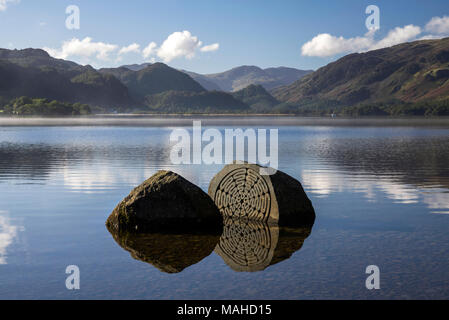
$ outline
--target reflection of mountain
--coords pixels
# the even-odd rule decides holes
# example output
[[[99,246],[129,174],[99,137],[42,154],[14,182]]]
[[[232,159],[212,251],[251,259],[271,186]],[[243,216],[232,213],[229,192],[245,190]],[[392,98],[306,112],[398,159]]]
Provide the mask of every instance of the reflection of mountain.
[[[163,272],[170,273],[177,273],[190,266],[199,262],[203,259],[211,254],[219,239],[219,235],[187,234],[131,234],[127,233],[121,234],[111,232],[114,239],[122,248],[129,252],[133,258],[151,264]]]
[[[301,249],[305,239],[310,235],[312,227],[296,228],[284,228],[258,221],[253,221],[238,219],[225,219],[224,228],[223,233],[217,246],[214,251],[223,258],[227,265],[235,271],[253,272],[263,270],[272,265],[289,258],[295,252]]]
[[[327,139],[309,146],[307,151],[314,154],[316,158],[325,160],[345,171],[362,174],[372,174],[380,178],[384,177],[402,184],[411,184],[420,187],[438,187],[449,188],[449,140],[446,136],[438,137],[432,136],[428,137],[424,136],[416,137],[412,135],[407,137],[381,138],[367,138]]]
[[[352,138],[338,139],[328,138],[321,141],[315,141],[306,147],[307,152],[314,158],[327,163],[328,168],[324,170],[303,170],[301,175],[305,187],[309,192],[324,196],[337,192],[354,192],[363,194],[365,198],[375,201],[379,192],[395,202],[406,204],[422,202],[435,213],[449,213],[449,141],[446,137],[424,136],[414,137],[409,133],[407,137],[375,138]]]
[[[39,143],[35,144],[0,143],[0,181],[13,179],[46,180],[52,178],[56,175],[61,174],[66,186],[80,188],[90,188],[92,183],[107,186],[122,180],[136,183],[142,179],[138,172],[123,172],[104,165],[104,163],[124,163],[128,166],[139,165],[146,163],[156,166],[168,163],[169,151],[165,149],[164,145],[148,146],[138,146],[117,144],[113,145],[81,145],[71,144],[51,145]],[[90,177],[85,175],[94,172]]]
[[[63,162],[70,157],[70,152],[63,148],[59,148],[42,145],[26,145],[0,143],[0,181],[4,177],[8,177],[12,176],[30,179],[46,179],[53,169],[59,163]]]

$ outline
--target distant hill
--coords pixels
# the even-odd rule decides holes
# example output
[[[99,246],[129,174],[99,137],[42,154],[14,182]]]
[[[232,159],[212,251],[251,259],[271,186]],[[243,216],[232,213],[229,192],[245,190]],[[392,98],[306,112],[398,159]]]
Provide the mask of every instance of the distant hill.
[[[99,72],[105,75],[112,75],[121,81],[128,89],[133,98],[139,101],[143,100],[145,96],[160,93],[166,91],[182,91],[201,92],[206,90],[201,85],[186,74],[168,66],[162,63],[156,63],[152,64],[148,64],[142,68],[133,67],[140,70],[134,71],[126,67],[112,68],[104,68],[99,70]]]
[[[145,63],[141,64],[133,64],[120,66],[126,68],[133,71],[139,71],[151,65],[151,63]]]
[[[78,102],[96,106],[102,106],[106,108],[125,107],[132,106],[134,102],[128,93],[128,89],[115,77],[101,74],[90,66],[82,66],[73,62],[52,58],[44,50],[36,49],[12,50],[0,49],[0,100],[4,101],[23,96],[34,98],[44,98],[74,103]]]
[[[211,80],[206,76],[197,73],[184,70],[179,70],[187,74],[200,84],[204,88],[209,91],[223,91],[218,84],[217,84],[212,80]]]
[[[51,101],[44,98],[36,98],[32,99],[27,97],[21,97],[11,100],[8,104],[4,106],[4,110],[0,110],[0,115],[9,115],[32,116],[71,116],[90,115],[92,111],[88,105],[77,103],[73,104],[64,102],[60,102],[55,100]]]
[[[193,92],[191,91],[167,91],[162,93],[146,96],[145,103],[148,107],[145,111],[163,113],[241,113],[239,112],[245,113],[250,111],[250,107],[243,102],[235,98],[230,94],[224,92],[214,91]]]
[[[47,52],[39,49],[9,50],[0,48],[0,114],[42,114],[46,115],[57,114],[71,115],[117,111],[129,112],[135,110],[164,113],[286,113],[308,115],[327,115],[331,113],[353,116],[366,115],[449,115],[449,38],[435,40],[422,40],[364,53],[350,54],[313,72],[281,67],[264,69],[253,66],[238,67],[222,73],[207,75],[179,71],[162,63],[124,66],[97,70],[90,66],[82,66],[73,62],[50,57]]]
[[[162,63],[153,63],[155,64],[132,65],[124,66],[117,68],[99,69],[101,73],[114,76],[127,86],[132,97],[138,101],[142,101],[144,107],[141,111],[165,113],[203,113],[212,112],[217,113],[242,112],[246,112],[250,110],[248,105],[229,94],[224,92],[214,91],[207,91],[200,84],[185,73],[172,68]]]
[[[245,103],[250,106],[253,111],[262,112],[268,112],[272,111],[274,107],[281,103],[275,99],[270,93],[268,93],[264,87],[260,85],[250,85],[242,90],[237,91],[232,94],[235,98]]]
[[[444,107],[449,99],[449,38],[437,40],[425,40],[402,44],[391,47],[364,53],[351,54],[325,66],[294,83],[274,90],[273,94],[278,100],[297,106],[297,110],[309,107],[342,109],[346,107],[366,108],[366,112],[374,112],[380,115],[399,112],[401,108],[417,109],[412,112],[429,114],[427,109],[436,106]]]
[[[238,91],[247,87],[252,84],[261,85],[267,90],[269,91],[277,87],[290,84],[308,74],[312,72],[311,70],[300,70],[292,68],[283,67],[262,69],[256,66],[241,66],[221,73],[201,75],[193,72],[185,71],[188,74],[195,80],[201,84],[208,90]]]

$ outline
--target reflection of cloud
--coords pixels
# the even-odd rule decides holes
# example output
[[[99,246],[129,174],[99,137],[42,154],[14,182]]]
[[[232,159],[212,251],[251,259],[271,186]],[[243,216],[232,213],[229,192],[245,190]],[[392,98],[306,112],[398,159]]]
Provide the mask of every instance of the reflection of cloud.
[[[386,194],[388,198],[393,200],[397,202],[408,204],[414,203],[418,203],[419,195],[419,191],[414,187],[393,182],[386,180],[380,179],[377,183],[378,188]]]
[[[138,185],[145,179],[151,176],[155,171],[155,170],[150,169],[139,172],[132,170],[128,170],[121,168],[114,169],[100,165],[87,165],[85,166],[79,166],[75,168],[65,168],[61,171],[64,186],[74,190],[88,193],[111,189],[113,186],[122,185]]]
[[[346,190],[350,187],[352,192],[357,192],[364,193],[366,197],[370,199],[373,197],[372,184],[371,182],[363,181],[359,181],[356,183],[349,181],[349,179],[342,174],[326,170],[327,171],[304,170],[302,173],[302,181],[306,189],[310,192],[323,196],[327,196],[335,192],[342,192]]]
[[[12,4],[20,2],[20,0],[0,0],[0,11],[5,11],[9,5],[10,4]]]
[[[133,169],[110,166],[105,166],[102,164],[86,164],[88,163],[70,167],[65,167],[58,171],[54,172],[52,177],[48,180],[58,183],[62,183],[67,188],[76,192],[89,193],[101,193],[122,186],[137,186],[150,177],[159,170],[171,170],[181,175],[188,180],[199,185],[199,179],[209,182],[213,173],[206,170],[192,172],[191,168],[187,167],[178,167],[167,164],[163,164],[156,166],[150,166],[139,171]]]
[[[449,214],[449,193],[445,190],[439,189],[435,189],[437,190],[432,190],[435,192],[426,192],[422,194],[423,199],[423,203],[427,204],[428,208],[433,209],[433,213],[448,214]]]
[[[310,190],[313,193],[324,195],[328,195],[334,192],[340,191],[342,190],[337,190],[334,188],[338,188],[338,183],[335,181],[333,181],[334,175],[327,175],[315,174],[308,172],[303,172],[303,180],[305,184]]]
[[[367,199],[375,201],[379,195],[373,191],[378,190],[387,198],[399,203],[408,204],[423,202],[429,209],[446,211],[441,213],[449,212],[449,194],[446,189],[436,188],[419,188],[412,185],[404,184],[387,177],[368,175],[357,175],[351,176],[342,172],[337,170],[333,171],[329,170],[323,171],[304,170],[301,175],[304,188],[309,192],[324,197],[337,192],[353,192],[362,193]]]
[[[7,248],[13,243],[14,239],[18,236],[18,232],[24,230],[24,227],[15,226],[11,225],[9,217],[7,213],[8,212],[0,211],[0,264],[7,264],[6,259]]]

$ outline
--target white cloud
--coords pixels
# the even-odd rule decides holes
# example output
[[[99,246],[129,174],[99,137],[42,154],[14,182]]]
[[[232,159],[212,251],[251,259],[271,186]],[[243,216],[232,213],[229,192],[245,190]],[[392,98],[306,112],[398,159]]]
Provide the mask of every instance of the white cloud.
[[[449,34],[449,16],[445,16],[441,17],[434,17],[427,23],[425,27],[426,31],[438,34]]]
[[[157,45],[155,42],[152,42],[148,44],[148,46],[143,49],[142,54],[145,59],[149,58],[151,55],[155,54]]]
[[[0,0],[0,11],[5,11],[7,8],[9,4],[19,3],[21,1],[19,0]]]
[[[203,43],[197,37],[192,35],[189,31],[186,30],[181,32],[175,32],[168,36],[158,49],[156,42],[151,42],[147,47],[143,49],[142,54],[145,59],[148,59],[150,56],[156,56],[160,58],[165,62],[169,62],[177,58],[181,58],[192,59],[195,55],[198,49],[202,52],[212,52],[219,49],[219,42],[201,47]],[[154,57],[152,59],[154,62]]]
[[[133,43],[128,46],[124,47],[121,48],[118,54],[120,55],[129,53],[133,52],[136,53],[140,53],[140,45],[136,43]]]
[[[427,34],[429,35],[425,35],[417,39],[418,40],[430,40],[441,39],[445,37],[446,36],[441,35],[437,35]]]
[[[392,46],[412,40],[416,38],[422,32],[420,27],[412,25],[407,25],[402,28],[398,27],[390,31],[386,37],[379,41],[373,46],[368,50],[378,49]]]
[[[374,41],[370,33],[369,33],[363,37],[358,37],[346,39],[343,37],[336,37],[327,33],[316,35],[312,40],[311,40],[302,46],[302,55],[306,56],[310,56],[325,57],[332,56],[343,53],[356,52],[364,50],[372,46]]]
[[[200,51],[205,52],[211,52],[215,51],[219,49],[219,43],[214,43],[214,44],[203,46],[200,50]]]
[[[91,37],[87,37],[82,40],[75,38],[68,41],[63,42],[61,49],[44,48],[50,55],[56,58],[65,59],[72,56],[76,56],[85,58],[89,58],[93,56],[100,60],[109,60],[109,55],[119,47],[117,45],[100,42],[93,42]]]
[[[302,47],[302,55],[307,56],[328,57],[346,53],[361,52],[388,47],[415,39],[422,32],[420,27],[412,25],[408,25],[403,27],[397,27],[389,32],[383,39],[377,41],[374,39],[375,31],[370,31],[363,36],[350,38],[338,37],[326,33],[318,35],[306,43]]]
[[[197,37],[192,35],[189,31],[183,31],[181,32],[175,32],[168,36],[168,37],[162,44],[158,50],[157,55],[166,62],[169,62],[177,58],[184,57],[188,59],[192,59],[195,55],[195,52],[197,48],[201,47],[202,43]]]
[[[169,62],[177,58],[183,58],[190,59],[194,57],[197,50],[204,52],[211,52],[219,49],[219,44],[215,43],[210,45],[202,46],[202,42],[188,31],[175,32],[168,36],[159,48],[155,42],[151,42],[145,47],[141,47],[139,43],[134,43],[121,47],[115,44],[100,42],[95,42],[89,37],[82,39],[75,38],[63,42],[61,48],[55,48],[43,47],[52,57],[63,59],[72,59],[77,60],[84,64],[88,64],[98,65],[98,60],[118,63],[122,61],[127,53],[140,53],[145,60],[152,62],[159,58],[165,62]]]

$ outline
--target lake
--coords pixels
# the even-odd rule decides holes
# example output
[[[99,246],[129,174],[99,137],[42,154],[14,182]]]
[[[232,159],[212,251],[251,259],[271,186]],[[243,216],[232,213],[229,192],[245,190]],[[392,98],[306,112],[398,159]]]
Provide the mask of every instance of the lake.
[[[207,239],[208,251],[194,250],[189,255],[198,255],[183,269],[174,271],[151,261],[133,258],[129,251],[122,248],[105,227],[105,220],[117,204],[136,186],[160,169],[172,170],[207,191],[211,179],[222,169],[223,165],[171,165],[169,135],[175,127],[192,127],[192,117],[170,117],[166,118],[118,116],[86,119],[0,119],[0,299],[419,299],[449,299],[449,120],[384,119],[358,120],[275,117],[208,117],[202,119],[203,128],[279,128],[279,169],[300,181],[314,206],[316,218],[313,228],[288,239],[291,248],[257,270],[240,270],[214,248],[217,239]],[[366,269],[371,264],[380,268],[380,290],[369,290],[365,287]],[[71,264],[80,268],[80,290],[67,290],[65,270]],[[187,242],[182,239],[144,239],[173,249]],[[170,263],[175,264],[186,257],[178,250]],[[273,236],[273,231],[256,227],[257,234]],[[239,241],[252,241],[243,236]]]

